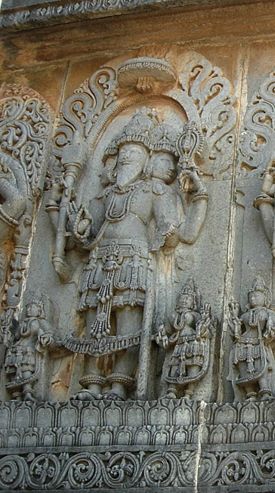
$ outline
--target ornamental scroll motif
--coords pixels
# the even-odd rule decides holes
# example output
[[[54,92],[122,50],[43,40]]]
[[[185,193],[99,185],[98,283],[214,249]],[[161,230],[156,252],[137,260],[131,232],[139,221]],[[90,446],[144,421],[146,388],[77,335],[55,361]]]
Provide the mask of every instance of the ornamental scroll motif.
[[[206,59],[196,53],[192,53],[186,55],[186,60],[184,66],[184,71],[180,74],[179,79],[184,93],[181,97],[188,101],[190,109],[197,117],[200,122],[200,126],[207,144],[204,153],[204,160],[207,171],[213,175],[219,175],[224,172],[232,165],[234,157],[234,147],[235,137],[234,130],[236,122],[235,100],[230,82],[224,76],[220,68],[214,66]]]
[[[240,151],[241,157],[241,166],[246,169],[251,170],[262,170],[274,160],[275,138],[275,98],[274,94],[275,76],[275,72],[271,72],[269,76],[262,82],[259,88],[254,94],[246,112],[241,137]]]
[[[33,218],[44,184],[47,150],[51,129],[51,110],[46,101],[37,93],[30,89],[15,85],[3,85],[0,94],[0,189],[1,203],[0,207],[1,259],[2,272],[1,276],[2,304],[4,310],[1,321],[2,338],[8,345],[10,334],[9,329],[12,317],[20,299],[31,238]],[[9,262],[10,268],[7,278],[7,268]]]

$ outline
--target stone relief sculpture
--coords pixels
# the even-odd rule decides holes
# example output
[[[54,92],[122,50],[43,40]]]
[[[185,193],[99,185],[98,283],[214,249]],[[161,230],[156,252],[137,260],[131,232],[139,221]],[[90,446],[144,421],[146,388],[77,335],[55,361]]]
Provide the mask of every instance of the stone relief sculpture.
[[[103,67],[80,87],[64,104],[54,141],[55,171],[49,171],[51,189],[46,207],[56,233],[53,261],[54,268],[63,284],[69,283],[73,273],[73,251],[83,259],[86,251],[90,252],[80,277],[78,310],[85,322],[85,333],[80,337],[76,334],[64,338],[64,346],[73,353],[85,355],[85,370],[80,382],[83,389],[74,396],[81,400],[103,399],[122,400],[131,397],[146,398],[154,314],[156,308],[156,276],[160,252],[172,256],[177,254],[177,244],[182,243],[191,245],[197,240],[206,217],[207,194],[200,166],[204,161],[207,175],[211,166],[217,175],[221,149],[232,144],[232,130],[235,124],[235,114],[229,86],[219,70],[214,70],[210,63],[195,53],[186,58],[186,73],[179,75],[166,59],[143,57],[127,60],[115,68]],[[220,174],[229,168],[231,157],[227,153],[228,161],[221,160]],[[221,114],[229,115],[222,125],[216,126]],[[124,122],[112,127],[114,120],[121,117]],[[96,173],[94,179],[89,178],[92,172]],[[211,108],[211,119],[206,117]],[[171,288],[167,296],[173,297]],[[109,127],[113,129],[106,138]]]
[[[230,316],[229,325],[234,343],[230,357],[230,371],[228,379],[232,381],[235,390],[239,389],[243,390],[246,398],[254,399],[258,397],[264,399],[275,396],[274,381],[275,362],[272,350],[272,343],[275,337],[275,314],[270,308],[271,298],[271,294],[263,279],[259,277],[254,280],[251,290],[248,292],[248,306],[246,311],[240,314],[240,305],[236,302],[230,303]]]
[[[174,332],[169,336],[164,326],[160,327],[156,340],[158,344],[162,345],[167,351],[172,346],[174,351],[170,355],[166,366],[164,378],[168,385],[166,397],[173,398],[177,398],[183,389],[186,398],[191,399],[196,385],[205,375],[209,367],[210,357],[210,341],[214,328],[214,323],[211,316],[211,308],[209,304],[202,305],[200,292],[195,285],[193,280],[189,279],[183,287],[178,295],[173,323]]]
[[[5,371],[7,378],[6,388],[11,395],[11,399],[22,400],[35,400],[37,396],[41,391],[41,387],[46,384],[42,380],[46,378],[45,371],[45,358],[47,350],[54,342],[54,336],[53,327],[50,321],[51,315],[51,307],[50,300],[45,297],[37,297],[33,297],[26,302],[25,311],[18,322],[14,320],[12,330],[14,335],[6,353],[5,364]],[[34,389],[34,385],[40,380],[40,392]]]
[[[207,193],[197,173],[186,169],[185,174],[181,171],[181,181],[188,180],[191,189],[192,217],[187,217],[185,223],[179,224],[178,218],[176,196],[167,183],[174,179],[176,171],[176,150],[174,146],[175,136],[171,128],[159,123],[149,108],[137,112],[105,151],[104,160],[113,152],[117,152],[117,161],[113,173],[114,184],[107,186],[102,194],[102,198],[105,216],[99,231],[94,233],[92,227],[92,211],[86,213],[82,205],[77,211],[75,204],[71,204],[69,222],[76,240],[91,251],[88,264],[84,269],[80,285],[80,295],[79,310],[86,313],[86,322],[87,326],[86,339],[99,345],[104,341],[106,353],[114,354],[119,351],[111,374],[106,377],[100,368],[101,362],[97,360],[101,352],[95,349],[95,354],[88,357],[85,376],[80,380],[85,389],[76,396],[81,399],[99,398],[107,382],[112,386],[104,398],[123,399],[127,398],[127,390],[134,386],[134,377],[138,364],[138,353],[137,348],[141,337],[148,284],[148,270],[149,252],[156,252],[161,248],[174,248],[179,241],[193,243],[197,237],[204,221],[207,204]],[[150,235],[149,229],[153,220],[155,231]],[[150,168],[154,176],[152,181]]]
[[[9,328],[20,299],[26,264],[32,232],[33,217],[37,208],[44,181],[46,165],[46,153],[51,130],[51,111],[48,104],[33,90],[14,85],[1,86],[0,95],[0,229],[1,276],[2,304],[3,311],[1,319],[1,338],[4,344],[9,341]]]

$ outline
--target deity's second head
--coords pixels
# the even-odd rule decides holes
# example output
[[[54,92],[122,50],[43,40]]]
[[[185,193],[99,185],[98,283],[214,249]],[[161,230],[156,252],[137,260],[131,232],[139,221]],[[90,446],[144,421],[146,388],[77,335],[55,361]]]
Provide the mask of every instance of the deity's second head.
[[[170,152],[164,151],[157,151],[159,152],[154,152],[151,158],[151,162],[152,176],[159,179],[163,181],[167,184],[171,184],[175,179],[177,174],[176,169],[176,160],[174,156]]]
[[[178,137],[178,133],[176,129],[170,125],[163,123],[161,123],[152,130],[151,135],[151,147],[153,152],[150,165],[153,177],[158,178],[169,184],[175,180],[176,176],[176,163],[178,158],[175,143]]]

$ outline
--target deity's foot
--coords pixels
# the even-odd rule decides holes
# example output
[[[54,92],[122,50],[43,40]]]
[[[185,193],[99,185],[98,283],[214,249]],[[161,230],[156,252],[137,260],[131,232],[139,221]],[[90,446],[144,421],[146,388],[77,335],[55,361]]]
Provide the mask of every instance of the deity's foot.
[[[26,392],[24,395],[24,401],[27,401],[36,402],[36,400],[30,392]]]
[[[175,392],[171,390],[171,391],[168,390],[166,394],[165,393],[164,398],[171,399],[177,399],[177,396]]]
[[[103,399],[115,401],[125,401],[125,398],[118,394],[113,391],[110,391],[104,394],[103,395]]]
[[[92,392],[87,389],[84,389],[75,394],[69,399],[72,400],[91,401],[101,399],[102,397],[102,395],[100,394],[96,394]]]
[[[259,395],[262,401],[263,400],[269,400],[273,399],[272,393],[269,391],[261,391],[260,390]]]

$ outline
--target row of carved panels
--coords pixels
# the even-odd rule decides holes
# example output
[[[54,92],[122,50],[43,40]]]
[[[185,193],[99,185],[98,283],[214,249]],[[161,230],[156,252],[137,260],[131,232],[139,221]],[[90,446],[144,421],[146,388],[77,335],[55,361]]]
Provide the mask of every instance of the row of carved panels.
[[[229,425],[243,423],[259,424],[269,422],[274,422],[275,412],[275,400],[256,402],[248,401],[244,403],[209,404],[202,408],[199,401],[191,401],[171,399],[162,399],[158,401],[130,401],[117,403],[113,401],[98,401],[90,402],[74,401],[67,403],[56,402],[32,403],[28,401],[24,402],[0,402],[0,428],[10,429],[23,427],[28,428],[53,427],[61,427],[63,422],[68,426],[76,427],[95,426],[126,426],[130,427],[155,426],[181,426],[198,425],[201,421],[201,416],[205,418],[205,423],[209,425]]]
[[[7,450],[32,447],[79,447],[92,446],[93,450],[107,446],[122,449],[129,446],[162,446],[169,447],[179,445],[197,444],[200,431],[200,427],[194,425],[187,428],[182,426],[171,426],[153,425],[140,427],[122,426],[118,427],[106,426],[97,427],[93,426],[73,427],[61,427],[52,428],[48,427],[40,428],[14,428],[10,430],[0,430],[0,447]],[[268,442],[275,442],[275,431],[273,421],[259,424],[237,424],[204,426],[201,438],[204,444],[219,445],[224,444],[228,449],[228,444],[242,444]]]

